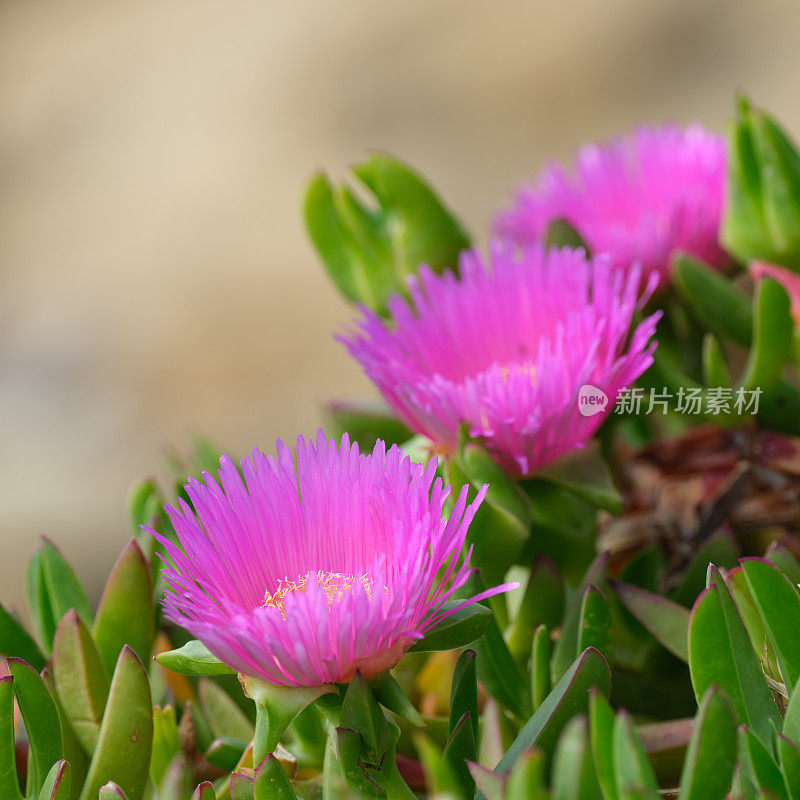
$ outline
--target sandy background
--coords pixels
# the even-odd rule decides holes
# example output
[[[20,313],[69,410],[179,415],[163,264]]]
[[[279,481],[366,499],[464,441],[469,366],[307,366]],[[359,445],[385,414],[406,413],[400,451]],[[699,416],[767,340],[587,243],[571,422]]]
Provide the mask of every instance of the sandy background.
[[[565,156],[583,140],[606,137],[638,121],[701,119],[719,129],[730,112],[734,88],[741,87],[800,132],[798,5],[793,2],[643,2],[616,0],[554,3],[340,0],[334,3],[64,0],[1,0],[0,5],[0,538],[0,601],[17,605],[22,595],[22,563],[42,533],[56,539],[95,592],[127,535],[123,501],[131,481],[152,471],[165,444],[185,445],[190,431],[203,431],[235,452],[314,430],[323,398],[371,391],[331,335],[349,315],[317,265],[299,221],[300,197],[309,174],[322,164],[338,176],[370,146],[395,151],[425,172],[481,240],[486,221],[519,179],[535,172],[547,155]]]

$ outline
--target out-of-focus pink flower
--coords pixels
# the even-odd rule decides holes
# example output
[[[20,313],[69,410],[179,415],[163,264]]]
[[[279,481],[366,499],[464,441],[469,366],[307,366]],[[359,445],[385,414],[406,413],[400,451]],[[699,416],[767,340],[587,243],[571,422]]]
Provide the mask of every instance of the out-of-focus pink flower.
[[[593,254],[609,254],[615,267],[626,269],[639,262],[646,276],[655,272],[661,285],[669,281],[671,255],[681,250],[719,268],[725,266],[729,259],[718,242],[726,167],[725,140],[695,124],[683,128],[671,124],[661,128],[643,127],[603,145],[587,144],[577,152],[572,175],[556,163],[546,167],[534,184],[521,187],[511,208],[497,216],[496,231],[524,244],[541,240],[551,220],[564,219],[578,231]]]
[[[526,475],[574,447],[583,446],[611,411],[619,390],[629,385],[650,366],[655,343],[651,343],[659,313],[645,319],[628,338],[642,276],[637,266],[625,273],[614,269],[606,256],[587,260],[582,250],[545,250],[541,244],[520,248],[498,240],[492,243],[488,261],[477,251],[462,252],[458,278],[451,271],[438,276],[424,266],[410,283],[411,305],[397,295],[387,304],[392,318],[387,322],[365,308],[355,330],[340,338],[402,422],[446,450],[456,447],[460,423],[467,422],[471,436],[481,437],[499,464],[511,475]],[[604,412],[586,416],[580,413],[578,394],[585,383],[602,391],[609,398]],[[655,276],[651,276],[645,296],[654,288]]]
[[[167,551],[164,574],[170,586],[164,601],[167,617],[198,637],[216,657],[242,674],[281,686],[313,686],[349,680],[358,668],[368,676],[394,666],[408,648],[451,612],[442,606],[466,580],[470,571],[461,554],[467,530],[486,488],[467,506],[467,492],[462,490],[446,520],[443,507],[449,491],[435,475],[436,460],[425,466],[414,464],[395,446],[388,451],[380,440],[371,454],[362,454],[345,434],[339,447],[319,430],[315,440],[297,439],[296,464],[289,449],[278,441],[277,460],[257,450],[241,461],[241,476],[231,458],[222,456],[218,482],[206,472],[203,484],[191,478],[186,488],[192,506],[180,499],[178,508],[166,507],[181,547],[154,532]],[[469,603],[516,586],[508,584],[484,592]]]
[[[800,325],[800,275],[788,269],[769,263],[756,261],[749,264],[749,270],[754,280],[758,281],[764,276],[772,278],[782,285],[788,294],[791,306],[791,313],[796,325]]]

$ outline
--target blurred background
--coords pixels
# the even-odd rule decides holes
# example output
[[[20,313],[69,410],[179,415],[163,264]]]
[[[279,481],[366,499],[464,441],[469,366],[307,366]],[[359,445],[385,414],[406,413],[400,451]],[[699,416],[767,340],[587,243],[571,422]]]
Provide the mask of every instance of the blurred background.
[[[370,386],[331,335],[347,322],[350,313],[324,276],[305,238],[299,211],[304,183],[322,165],[337,178],[370,147],[393,151],[425,173],[481,242],[487,221],[519,180],[533,176],[547,156],[564,158],[582,141],[605,138],[640,121],[701,120],[720,131],[731,111],[734,89],[741,88],[800,133],[798,6],[794,0],[764,2],[595,0],[568,3],[340,0],[336,3],[62,0],[0,0],[0,538],[0,601],[21,604],[24,562],[42,533],[55,540],[95,593],[129,534],[123,504],[131,482],[157,470],[165,446],[186,447],[195,430],[236,452],[315,430],[325,398],[371,395]]]

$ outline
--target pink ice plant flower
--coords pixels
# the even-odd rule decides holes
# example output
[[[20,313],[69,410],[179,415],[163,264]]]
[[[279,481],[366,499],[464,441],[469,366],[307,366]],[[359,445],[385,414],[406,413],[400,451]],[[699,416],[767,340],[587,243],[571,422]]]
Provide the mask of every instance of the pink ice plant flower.
[[[617,138],[606,144],[587,144],[578,150],[571,173],[555,162],[546,167],[533,184],[521,187],[511,208],[499,214],[495,231],[523,244],[541,240],[553,219],[565,219],[577,230],[593,254],[608,253],[615,267],[626,269],[638,261],[646,275],[657,274],[661,286],[669,281],[672,255],[677,251],[688,253],[719,269],[730,262],[718,239],[722,211],[726,166],[726,150],[723,138],[696,124],[683,128],[676,125],[637,128],[630,136]]]
[[[583,446],[611,411],[619,391],[640,376],[652,362],[655,343],[651,341],[660,313],[648,317],[629,335],[633,314],[656,282],[652,275],[645,295],[637,299],[641,278],[638,266],[624,273],[614,269],[608,257],[587,258],[582,249],[545,249],[541,244],[520,248],[495,239],[487,261],[476,249],[461,254],[458,277],[450,271],[438,276],[424,265],[410,284],[410,303],[396,295],[387,304],[392,319],[386,321],[364,308],[355,328],[340,338],[402,422],[446,452],[455,450],[462,423],[467,423],[470,436],[481,438],[497,462],[512,476],[525,476],[571,449]],[[603,392],[609,400],[603,411],[585,416],[579,409],[579,393],[586,384]]]
[[[460,492],[448,517],[443,511],[449,490],[437,476],[435,459],[424,466],[412,462],[395,446],[387,450],[380,440],[370,455],[361,453],[345,434],[339,447],[320,430],[314,439],[297,438],[296,464],[290,449],[278,441],[276,459],[256,450],[241,461],[241,474],[229,456],[221,456],[218,482],[206,472],[203,483],[191,478],[186,489],[191,504],[179,499],[179,508],[165,506],[181,546],[154,532],[167,551],[163,573],[169,585],[164,601],[166,616],[202,641],[217,658],[242,674],[279,686],[314,686],[349,680],[357,669],[368,676],[395,666],[407,649],[456,609],[443,606],[469,578],[469,551],[462,555],[468,527],[485,494],[485,485],[469,505],[465,489]],[[513,588],[518,584],[506,584],[484,592],[461,605]]]

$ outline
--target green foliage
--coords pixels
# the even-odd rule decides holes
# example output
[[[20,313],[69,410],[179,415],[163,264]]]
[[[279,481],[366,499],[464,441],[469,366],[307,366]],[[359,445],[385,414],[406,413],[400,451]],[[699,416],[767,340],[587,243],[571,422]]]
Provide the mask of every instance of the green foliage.
[[[681,774],[679,800],[722,800],[726,797],[730,787],[737,754],[737,746],[735,720],[728,701],[718,688],[711,686],[702,698]]]
[[[220,662],[207,648],[203,643],[197,640],[191,640],[178,649],[161,653],[156,656],[156,660],[169,670],[180,674],[194,676],[215,676],[235,673],[236,672]]]
[[[491,611],[486,607],[478,603],[474,603],[459,609],[435,624],[426,632],[425,636],[409,649],[414,652],[428,652],[446,650],[467,646],[481,637],[491,622]],[[461,601],[454,600],[446,602],[443,606],[443,610],[455,608],[462,604]]]
[[[749,726],[762,741],[770,741],[774,726],[781,718],[765,682],[761,667],[727,586],[719,571],[711,567],[709,573],[709,586],[701,595],[694,607],[689,627],[689,661],[694,689],[699,702],[709,687],[716,684],[724,691],[732,703],[738,722]]]
[[[729,125],[728,140],[729,149],[726,211],[722,224],[721,239],[727,250],[741,260],[763,260],[795,269],[800,268],[800,157],[795,146],[769,114],[752,108],[743,96],[737,104],[737,118]]]
[[[415,273],[423,262],[439,273],[446,268],[457,268],[458,253],[469,246],[469,238],[460,224],[444,206],[434,192],[417,173],[397,159],[385,154],[373,153],[363,162],[352,167],[353,174],[371,194],[374,203],[371,207],[363,203],[347,185],[336,186],[323,174],[316,175],[307,187],[304,203],[304,217],[309,236],[329,275],[346,299],[381,312],[391,293],[406,294],[406,277]]]

